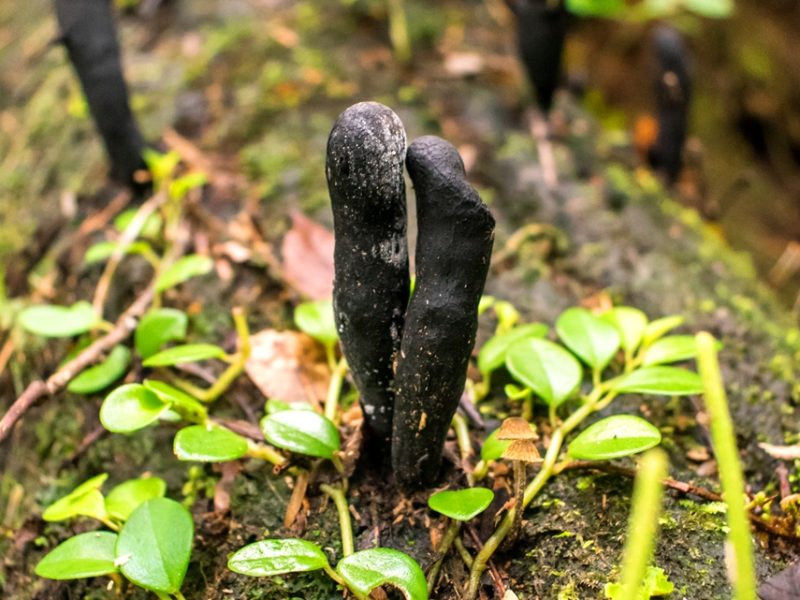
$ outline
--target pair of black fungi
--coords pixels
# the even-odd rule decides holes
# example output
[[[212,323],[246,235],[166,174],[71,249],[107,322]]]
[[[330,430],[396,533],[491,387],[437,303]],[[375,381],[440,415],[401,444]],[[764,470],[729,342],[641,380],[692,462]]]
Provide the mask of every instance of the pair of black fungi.
[[[78,76],[93,118],[103,140],[106,151],[111,163],[111,176],[119,182],[142,188],[136,181],[136,172],[147,168],[142,157],[145,144],[130,107],[127,88],[121,67],[120,53],[110,0],[55,0],[54,4],[60,30],[60,39]]]
[[[432,485],[438,477],[445,438],[464,387],[469,357],[475,340],[478,305],[488,271],[494,235],[494,219],[474,189],[467,183],[463,163],[454,146],[436,136],[417,138],[406,150],[406,135],[400,119],[388,107],[365,101],[349,108],[338,117],[328,141],[326,170],[334,217],[335,247],[334,314],[342,345],[360,395],[366,444],[378,462],[390,452],[393,470],[399,483],[407,489]],[[415,290],[411,296],[406,234],[406,203],[403,170],[405,164],[415,189],[418,229]]]

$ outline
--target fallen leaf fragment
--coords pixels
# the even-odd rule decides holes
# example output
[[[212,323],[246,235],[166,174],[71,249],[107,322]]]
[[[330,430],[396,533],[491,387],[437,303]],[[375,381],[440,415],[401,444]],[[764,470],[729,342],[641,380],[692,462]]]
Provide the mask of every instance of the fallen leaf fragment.
[[[775,445],[767,443],[760,443],[759,447],[772,457],[784,460],[795,460],[800,459],[800,445],[788,445],[790,446]]]
[[[311,402],[321,406],[326,396],[330,375],[322,348],[311,338],[305,334],[294,331],[280,331],[268,329],[251,336],[251,355],[245,367],[246,373],[266,398],[279,399],[288,402]]]
[[[301,294],[313,300],[327,300],[332,297],[333,287],[334,264],[333,260],[334,242],[333,233],[296,211],[291,214],[292,226],[284,237],[281,250],[283,261],[283,275],[286,282]]]

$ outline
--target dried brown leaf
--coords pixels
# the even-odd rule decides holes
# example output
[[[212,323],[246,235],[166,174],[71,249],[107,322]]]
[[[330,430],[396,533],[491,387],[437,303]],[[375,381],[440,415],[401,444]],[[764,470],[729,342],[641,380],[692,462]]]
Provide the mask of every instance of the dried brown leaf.
[[[326,397],[330,376],[323,350],[315,341],[305,334],[294,331],[280,331],[268,329],[255,334],[251,339],[251,355],[245,367],[247,374],[265,397],[279,399],[289,402],[306,401],[319,405]]]
[[[332,297],[334,266],[333,260],[334,240],[332,232],[309,219],[295,210],[291,215],[292,226],[283,239],[281,251],[283,259],[283,273],[285,281],[302,295],[314,300],[326,300]]]

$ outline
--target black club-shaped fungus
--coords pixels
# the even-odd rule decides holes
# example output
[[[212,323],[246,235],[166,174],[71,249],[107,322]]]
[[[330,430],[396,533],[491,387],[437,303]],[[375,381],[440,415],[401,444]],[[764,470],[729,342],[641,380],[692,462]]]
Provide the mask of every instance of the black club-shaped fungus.
[[[142,155],[145,144],[130,108],[126,84],[123,76],[116,30],[111,11],[111,0],[55,0],[55,9],[60,29],[60,36],[81,83],[91,113],[103,140],[105,148],[111,162],[111,176],[122,183],[135,185],[134,175],[137,170],[146,168]]]
[[[365,102],[350,107],[339,116],[328,139],[326,171],[334,218],[335,246],[334,314],[343,349],[358,389],[365,422],[365,442],[388,457],[394,399],[392,387],[393,364],[399,349],[409,292],[409,271],[406,235],[406,209],[403,170],[406,148],[406,136],[401,122],[395,113],[381,104]]]
[[[477,310],[489,266],[494,234],[494,219],[476,192],[466,181],[463,163],[455,148],[447,142],[434,136],[425,136],[413,142],[408,150],[407,167],[415,188],[418,226],[415,291],[408,307],[395,380],[396,393],[392,441],[392,465],[399,483],[407,489],[432,485],[438,476],[446,434],[464,388],[469,357],[474,344],[477,325]]]

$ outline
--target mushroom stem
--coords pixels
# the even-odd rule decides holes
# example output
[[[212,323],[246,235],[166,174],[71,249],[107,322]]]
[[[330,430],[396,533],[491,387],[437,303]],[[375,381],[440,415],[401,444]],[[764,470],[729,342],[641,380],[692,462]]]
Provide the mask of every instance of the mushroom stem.
[[[406,235],[405,183],[403,173],[406,139],[402,124],[396,114],[381,104],[365,102],[351,106],[339,116],[328,138],[326,171],[333,212],[335,236],[334,266],[335,270],[333,299],[335,318],[343,350],[359,392],[364,418],[364,442],[375,446],[368,454],[378,457],[388,456],[394,400],[392,388],[393,363],[399,349],[409,292],[408,257]]]
[[[512,545],[518,537],[521,526],[524,509],[523,505],[525,486],[527,478],[527,471],[525,462],[521,460],[512,460],[514,499],[513,514],[513,518],[511,527],[504,543],[508,546]]]
[[[407,167],[415,188],[418,220],[418,240],[416,254],[416,288],[408,307],[395,379],[395,401],[392,440],[392,466],[399,482],[406,490],[431,485],[438,476],[445,439],[464,387],[467,365],[477,329],[477,310],[488,269],[493,241],[494,219],[474,189],[466,182],[463,163],[455,148],[444,140],[433,136],[425,136],[415,141],[408,149]]]

